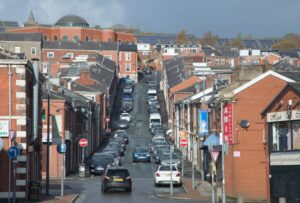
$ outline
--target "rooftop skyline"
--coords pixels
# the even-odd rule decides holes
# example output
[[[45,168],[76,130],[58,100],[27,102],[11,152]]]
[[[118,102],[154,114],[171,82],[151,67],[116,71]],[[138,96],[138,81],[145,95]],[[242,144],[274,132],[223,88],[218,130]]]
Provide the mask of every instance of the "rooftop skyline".
[[[231,0],[205,0],[201,1],[197,0],[190,0],[186,1],[180,0],[154,0],[150,1],[140,0],[90,0],[83,2],[79,0],[67,0],[63,1],[55,0],[46,0],[42,1],[30,0],[24,0],[21,7],[19,1],[2,0],[0,7],[0,20],[6,20],[17,21],[21,26],[26,21],[31,10],[32,10],[36,21],[42,24],[53,24],[64,15],[73,14],[80,16],[86,20],[92,26],[99,25],[104,28],[110,27],[116,24],[121,24],[139,28],[143,31],[149,32],[168,33],[177,33],[184,29],[187,33],[202,36],[205,32],[209,31],[221,37],[230,38],[237,36],[240,32],[244,37],[250,34],[254,37],[262,38],[265,37],[281,37],[288,33],[300,33],[300,1],[296,0],[283,1],[281,0],[253,0],[249,1]]]

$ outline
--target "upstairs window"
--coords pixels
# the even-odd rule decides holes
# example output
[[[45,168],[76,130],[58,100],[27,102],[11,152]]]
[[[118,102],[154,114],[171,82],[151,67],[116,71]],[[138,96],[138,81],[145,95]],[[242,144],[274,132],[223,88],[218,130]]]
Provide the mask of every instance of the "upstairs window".
[[[125,64],[125,70],[126,72],[130,72],[131,70],[131,64]]]
[[[125,59],[126,61],[130,61],[131,59],[131,53],[130,52],[126,52],[125,55]]]
[[[31,47],[31,55],[36,55],[37,53],[37,48],[35,47]]]
[[[49,59],[50,58],[54,58],[54,52],[47,52],[47,58]]]
[[[68,41],[68,36],[67,35],[63,35],[62,37],[62,41]]]

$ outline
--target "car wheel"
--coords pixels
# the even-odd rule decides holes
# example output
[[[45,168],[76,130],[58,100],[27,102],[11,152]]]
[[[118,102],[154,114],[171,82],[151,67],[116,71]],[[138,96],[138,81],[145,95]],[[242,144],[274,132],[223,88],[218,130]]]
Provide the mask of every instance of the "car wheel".
[[[127,189],[127,192],[131,193],[132,192],[132,188]]]
[[[155,187],[158,187],[160,185],[158,183],[154,183]]]

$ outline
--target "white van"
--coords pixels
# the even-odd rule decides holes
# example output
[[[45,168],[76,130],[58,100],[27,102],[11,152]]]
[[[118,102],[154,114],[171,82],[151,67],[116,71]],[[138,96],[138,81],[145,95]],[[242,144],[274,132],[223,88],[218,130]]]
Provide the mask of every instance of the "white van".
[[[157,100],[157,93],[156,89],[149,89],[147,93],[148,95],[148,100]]]
[[[152,127],[152,126],[156,126],[161,125],[161,115],[158,113],[152,113],[151,115],[150,113],[149,122],[149,129],[153,128]]]

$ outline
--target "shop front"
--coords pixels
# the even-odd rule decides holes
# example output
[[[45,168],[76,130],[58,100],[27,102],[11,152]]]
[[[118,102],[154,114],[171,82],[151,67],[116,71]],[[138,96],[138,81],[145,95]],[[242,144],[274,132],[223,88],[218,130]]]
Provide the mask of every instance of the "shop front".
[[[267,119],[269,131],[269,146],[270,158],[269,156],[270,163],[269,167],[270,189],[270,198],[272,203],[300,203],[300,110],[298,109],[293,110],[287,109],[287,111],[273,112],[267,114]]]

